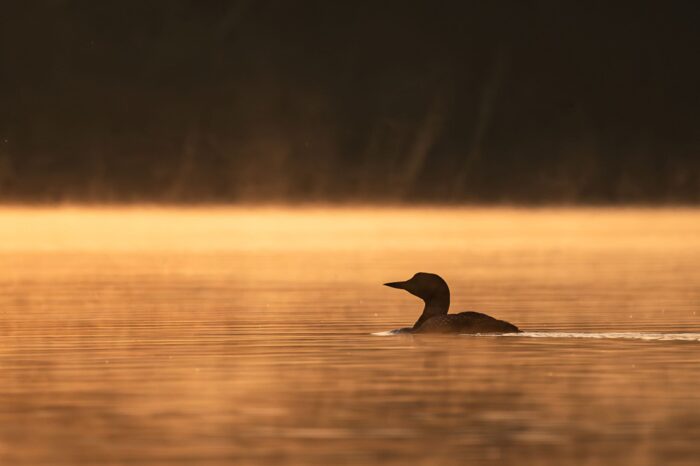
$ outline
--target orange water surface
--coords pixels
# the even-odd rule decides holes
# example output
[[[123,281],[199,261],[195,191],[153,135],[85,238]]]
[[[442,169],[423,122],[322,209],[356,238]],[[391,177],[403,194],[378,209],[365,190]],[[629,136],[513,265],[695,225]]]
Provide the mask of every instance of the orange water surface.
[[[700,210],[687,209],[596,209],[142,208],[6,208],[0,209],[0,465],[434,465],[699,464],[700,449]],[[522,336],[376,336],[372,333],[412,324],[421,312],[420,303],[411,295],[380,286],[384,282],[408,279],[416,271],[439,272],[452,287],[452,310],[478,310],[512,322],[527,332]]]

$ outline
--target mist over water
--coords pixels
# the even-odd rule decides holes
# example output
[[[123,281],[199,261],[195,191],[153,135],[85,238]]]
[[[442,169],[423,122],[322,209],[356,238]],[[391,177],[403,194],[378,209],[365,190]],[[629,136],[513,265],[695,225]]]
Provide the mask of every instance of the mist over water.
[[[694,464],[700,452],[699,343],[700,325],[700,214],[695,210],[575,209],[236,209],[0,209],[0,366],[4,378],[0,392],[0,463],[13,465],[138,464],[247,464],[251,465],[404,464]],[[475,309],[515,323],[526,332],[518,336],[375,336],[371,334],[413,324],[422,304],[407,293],[393,293],[380,284],[409,278],[416,271],[440,272],[452,288],[452,312]]]

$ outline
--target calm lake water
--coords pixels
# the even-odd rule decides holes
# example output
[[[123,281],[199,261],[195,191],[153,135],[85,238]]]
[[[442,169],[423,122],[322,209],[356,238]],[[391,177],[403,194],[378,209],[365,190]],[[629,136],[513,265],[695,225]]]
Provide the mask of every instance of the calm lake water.
[[[0,213],[0,465],[430,465],[697,464],[700,460],[700,210],[243,209],[4,209]],[[375,336],[371,334],[414,323],[422,304],[405,292],[380,286],[384,282],[408,279],[416,271],[439,272],[452,287],[452,311],[479,310],[514,323],[527,332],[520,336]]]

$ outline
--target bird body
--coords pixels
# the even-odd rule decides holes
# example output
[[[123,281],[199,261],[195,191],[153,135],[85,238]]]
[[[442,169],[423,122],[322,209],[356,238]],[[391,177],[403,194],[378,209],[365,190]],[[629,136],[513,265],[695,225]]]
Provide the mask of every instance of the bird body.
[[[428,319],[417,328],[413,329],[413,333],[459,333],[463,334],[488,333],[511,333],[520,332],[516,326],[505,321],[499,320],[485,314],[477,312],[468,311],[455,314],[447,314],[432,317]]]
[[[396,333],[439,333],[480,334],[487,333],[491,334],[514,333],[521,331],[516,326],[508,322],[496,319],[483,313],[469,311],[456,314],[448,314],[450,302],[450,294],[448,285],[440,276],[430,273],[419,272],[410,279],[404,282],[391,282],[384,285],[395,288],[403,289],[420,298],[426,303],[423,312],[412,328],[401,329]]]

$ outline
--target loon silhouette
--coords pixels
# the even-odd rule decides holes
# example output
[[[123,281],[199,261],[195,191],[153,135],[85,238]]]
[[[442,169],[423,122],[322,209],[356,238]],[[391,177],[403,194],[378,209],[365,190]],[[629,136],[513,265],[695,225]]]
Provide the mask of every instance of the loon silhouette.
[[[412,327],[399,329],[394,333],[456,333],[465,334],[488,333],[510,333],[521,332],[516,326],[508,322],[500,320],[478,312],[464,312],[456,314],[448,314],[450,302],[450,292],[447,283],[438,275],[430,273],[418,272],[408,281],[387,283],[383,285],[395,288],[402,289],[422,299],[426,304],[420,317]]]

